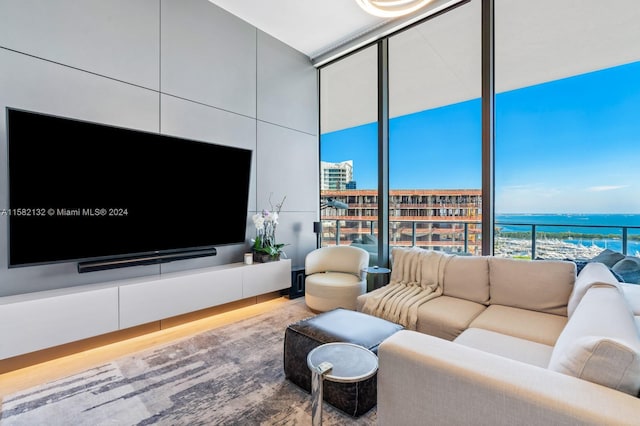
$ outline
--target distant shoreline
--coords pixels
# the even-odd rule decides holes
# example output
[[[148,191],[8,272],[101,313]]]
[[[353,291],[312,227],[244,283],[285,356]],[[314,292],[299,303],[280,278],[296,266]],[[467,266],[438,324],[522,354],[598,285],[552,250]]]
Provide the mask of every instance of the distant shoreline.
[[[560,231],[556,232],[550,231],[537,231],[536,234],[537,241],[543,238],[551,238],[563,240],[572,239],[594,239],[592,240],[601,239],[609,239],[613,240],[617,239],[621,239],[621,235],[619,233],[615,234],[610,233],[606,234],[579,233],[567,231]],[[517,239],[530,238],[532,232],[526,232],[502,231],[498,233],[500,237]],[[628,234],[628,240],[640,241],[640,234]]]
[[[584,234],[605,234],[616,233],[620,235],[623,228],[627,228],[630,235],[640,233],[640,213],[631,213],[627,214],[617,213],[608,213],[580,214],[570,213],[560,214],[524,213],[522,214],[495,214],[496,227],[501,229],[501,232],[519,232],[530,230],[532,225],[535,225],[538,231],[551,232],[578,232]]]

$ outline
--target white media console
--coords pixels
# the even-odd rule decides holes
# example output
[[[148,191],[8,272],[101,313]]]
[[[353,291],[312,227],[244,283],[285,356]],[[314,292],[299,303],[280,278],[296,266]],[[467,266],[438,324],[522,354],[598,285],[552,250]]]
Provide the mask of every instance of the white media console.
[[[59,289],[4,297],[0,297],[0,360],[55,346],[231,302],[288,288],[291,284],[291,259],[284,259],[280,261],[247,265],[239,263],[126,280]]]

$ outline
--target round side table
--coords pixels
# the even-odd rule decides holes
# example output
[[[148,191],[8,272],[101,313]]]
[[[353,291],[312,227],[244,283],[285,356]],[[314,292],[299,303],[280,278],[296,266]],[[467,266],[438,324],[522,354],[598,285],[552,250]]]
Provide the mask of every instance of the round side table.
[[[312,373],[312,426],[318,426],[322,424],[323,380],[346,383],[355,383],[371,378],[378,370],[378,357],[368,349],[351,343],[339,342],[322,344],[310,351],[307,357],[307,364]]]
[[[367,273],[367,292],[380,288],[389,283],[391,270],[383,267],[374,266],[372,267],[367,267],[362,270]]]

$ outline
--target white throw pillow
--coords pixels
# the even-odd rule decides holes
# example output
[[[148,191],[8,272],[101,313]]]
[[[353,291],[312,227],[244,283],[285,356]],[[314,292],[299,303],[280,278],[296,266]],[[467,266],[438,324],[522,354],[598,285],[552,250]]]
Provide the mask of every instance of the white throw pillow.
[[[640,390],[640,339],[636,322],[628,304],[621,293],[616,287],[592,287],[588,289],[556,342],[549,364],[549,369],[596,383],[636,396]]]
[[[567,309],[569,317],[572,316],[574,311],[589,288],[606,286],[619,288],[619,284],[618,282],[607,266],[602,263],[588,263],[578,275],[573,289],[568,301]]]

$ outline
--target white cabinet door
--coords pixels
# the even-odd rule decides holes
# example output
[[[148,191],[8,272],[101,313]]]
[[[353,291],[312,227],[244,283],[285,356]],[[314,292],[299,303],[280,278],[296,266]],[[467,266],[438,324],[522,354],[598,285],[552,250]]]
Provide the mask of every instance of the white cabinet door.
[[[255,296],[291,287],[291,259],[284,259],[279,261],[266,263],[257,263],[252,265],[248,265],[243,268],[243,298]]]

